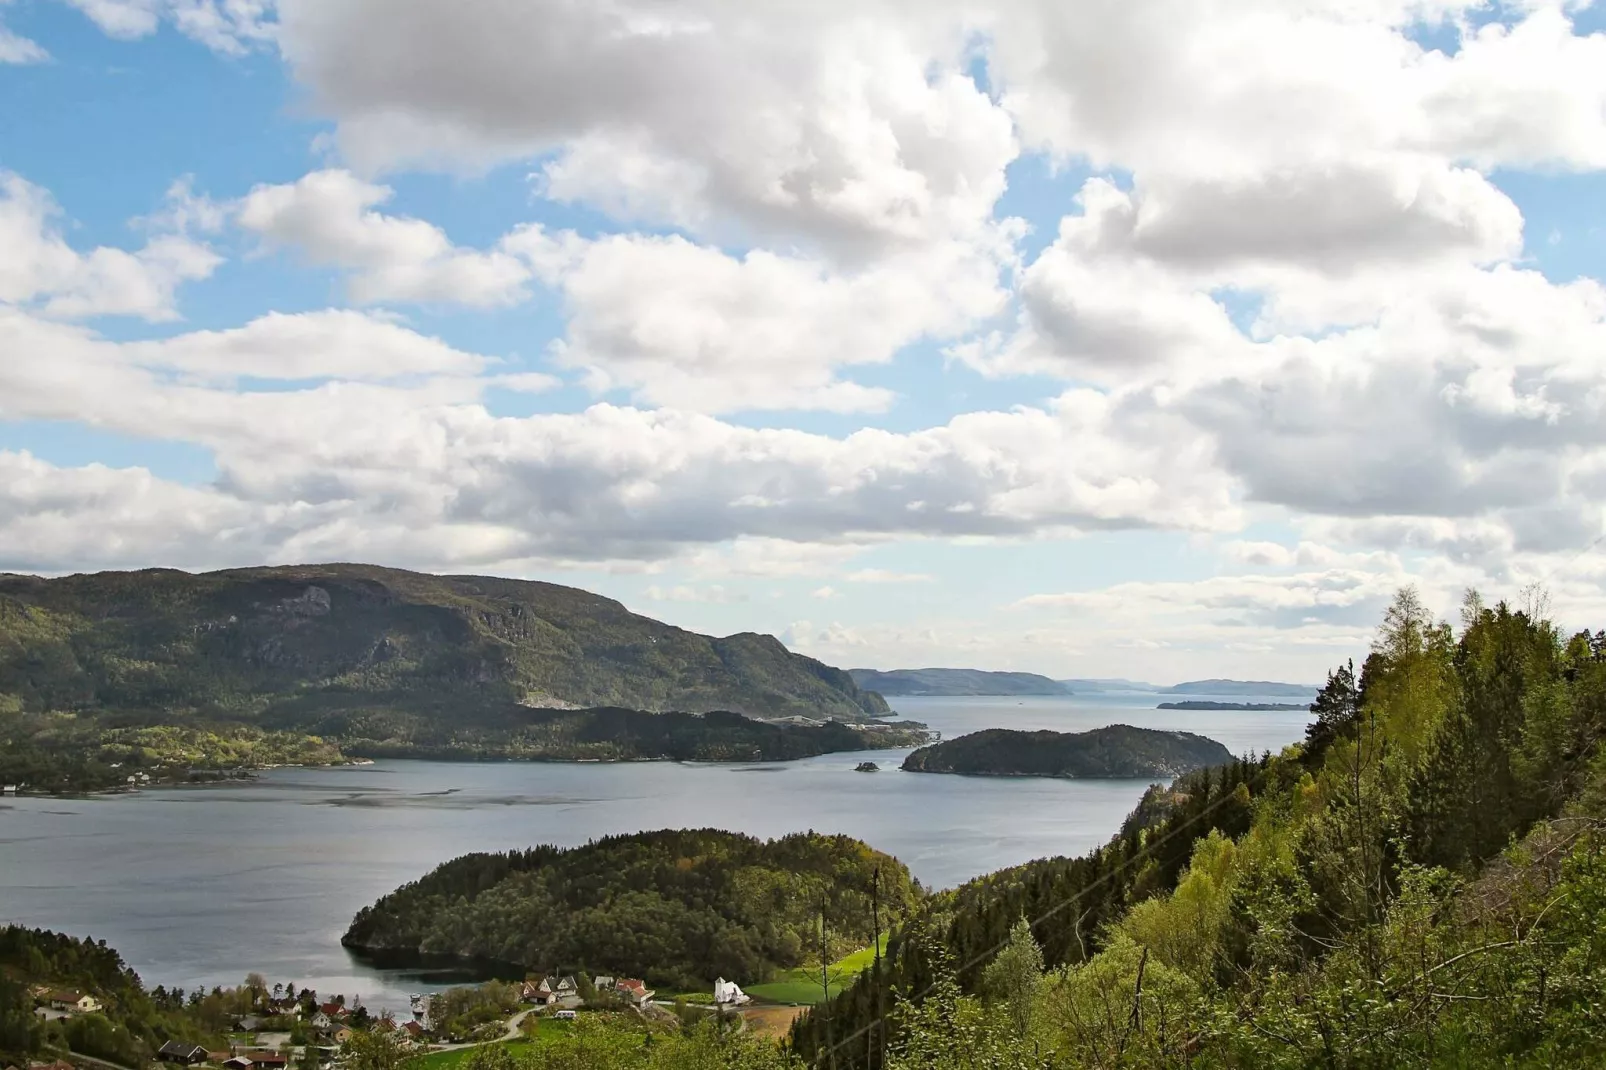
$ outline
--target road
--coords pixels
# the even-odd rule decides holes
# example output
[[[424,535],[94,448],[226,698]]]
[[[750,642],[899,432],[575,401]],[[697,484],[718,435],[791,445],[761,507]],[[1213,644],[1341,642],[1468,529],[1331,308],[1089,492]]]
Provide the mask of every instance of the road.
[[[505,1042],[518,1039],[521,1035],[521,1026],[526,1017],[535,1012],[535,1008],[528,1008],[516,1014],[508,1020],[506,1033],[490,1040],[452,1044],[433,1044],[428,1046],[428,1052],[459,1050],[489,1044]]]

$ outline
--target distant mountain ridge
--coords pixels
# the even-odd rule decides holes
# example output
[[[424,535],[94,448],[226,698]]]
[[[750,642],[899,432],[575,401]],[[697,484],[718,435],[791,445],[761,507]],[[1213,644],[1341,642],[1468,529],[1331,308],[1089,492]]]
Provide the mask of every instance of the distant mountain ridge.
[[[760,718],[796,715],[855,720],[889,711],[881,695],[861,690],[846,672],[789,651],[773,636],[745,633],[715,639],[632,613],[616,600],[557,584],[477,576],[437,576],[355,563],[238,569],[198,574],[172,570],[97,573],[53,578],[0,574],[0,707],[92,713],[148,711],[271,722],[284,728],[320,720],[344,710],[390,710],[422,724],[473,718],[510,707],[620,707],[649,711],[733,711]]]
[[[905,669],[882,671],[858,668],[848,670],[848,674],[859,688],[891,696],[1060,696],[1073,694],[1072,690],[1063,683],[1041,675],[1023,672],[1004,672],[948,668]]]
[[[1188,681],[1168,686],[1119,678],[1090,679],[1080,678],[1058,680],[1076,693],[1090,693],[1128,691],[1159,694],[1205,695],[1311,698],[1321,689],[1320,685],[1251,680],[1215,679]]]
[[[1321,690],[1320,685],[1313,685],[1267,681],[1249,681],[1225,679],[1208,679],[1181,683],[1160,689],[1159,693],[1168,694],[1203,695],[1249,695],[1273,697],[1313,698]]]

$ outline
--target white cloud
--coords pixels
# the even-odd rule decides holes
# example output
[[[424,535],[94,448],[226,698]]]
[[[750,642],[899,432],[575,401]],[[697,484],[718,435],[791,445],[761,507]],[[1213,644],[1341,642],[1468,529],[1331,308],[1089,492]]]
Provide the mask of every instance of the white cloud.
[[[655,602],[673,602],[723,605],[748,601],[748,597],[745,593],[734,592],[721,585],[715,584],[701,586],[681,584],[667,587],[659,585],[650,585],[642,592],[646,598]]]
[[[8,29],[4,24],[0,22],[0,65],[19,65],[45,62],[50,58],[48,51],[33,40],[23,37]],[[1,9],[10,0],[0,0]]]
[[[350,269],[349,294],[355,302],[435,302],[485,306],[508,304],[524,299],[531,269],[516,257],[499,250],[484,252],[456,248],[441,229],[420,219],[386,215],[373,209],[391,199],[392,189],[362,181],[344,170],[311,172],[293,184],[255,187],[237,207],[236,221],[271,244],[298,247],[312,263]]]
[[[756,250],[740,258],[675,237],[614,236],[586,242],[527,231],[506,243],[547,264],[546,273],[562,292],[569,317],[567,336],[553,350],[560,363],[587,371],[594,389],[621,388],[646,403],[707,412],[761,409],[879,410],[890,404],[891,392],[839,378],[839,367],[887,362],[902,348],[924,337],[951,338],[1006,307],[1007,295],[999,286],[999,261],[968,246],[950,242],[917,255],[901,254],[865,268],[840,273],[825,263]],[[566,256],[553,251],[560,240]]]
[[[1107,401],[1094,394],[1067,395],[1055,409],[967,414],[938,427],[904,434],[865,430],[843,437],[742,427],[689,413],[596,406],[582,413],[496,419],[477,402],[489,379],[472,374],[483,360],[351,312],[265,318],[235,332],[199,332],[158,343],[110,344],[89,332],[11,312],[0,315],[6,350],[23,358],[0,365],[0,412],[13,419],[68,418],[122,432],[191,442],[213,451],[220,477],[207,492],[263,519],[254,547],[264,559],[341,556],[455,565],[529,560],[658,560],[738,540],[730,570],[774,575],[809,561],[838,562],[866,543],[912,534],[1010,536],[1046,531],[1133,526],[1228,528],[1238,522],[1227,483],[1191,465],[1199,458],[1160,442],[1118,440]],[[296,389],[242,393],[218,384],[234,374],[297,379],[318,368],[346,376]]]
[[[254,46],[273,40],[275,26],[270,16],[274,7],[274,0],[61,0],[83,13],[108,35],[126,40],[150,36],[165,19],[180,32],[214,50],[227,55],[241,55]]]
[[[934,582],[936,577],[927,573],[914,573],[872,568],[854,570],[843,577],[847,582],[879,584],[926,583]]]
[[[271,244],[295,247],[314,263],[350,269],[349,292],[357,302],[445,302],[484,306],[516,302],[527,296],[526,284],[535,274],[562,293],[569,321],[566,336],[551,347],[555,361],[584,372],[593,391],[625,390],[639,402],[705,412],[765,409],[879,410],[889,406],[891,391],[863,386],[837,375],[840,367],[888,362],[899,349],[924,337],[951,339],[1007,306],[1008,295],[998,280],[1006,248],[985,249],[955,241],[932,244],[920,253],[899,253],[865,267],[843,270],[819,260],[755,250],[740,257],[678,237],[614,235],[585,240],[571,232],[550,234],[538,226],[515,227],[490,251],[463,250],[430,222],[376,212],[392,193],[343,171],[321,171],[287,185],[257,187],[237,206],[236,221]]]
[[[175,319],[174,297],[179,284],[208,277],[222,261],[208,246],[180,232],[151,234],[142,248],[134,252],[103,246],[82,254],[69,246],[55,223],[61,212],[48,193],[13,173],[0,171],[0,303],[34,307],[53,317],[78,318],[108,315],[130,315],[152,320]]]
[[[931,12],[883,3],[752,6],[735,0],[704,0],[671,8],[639,0],[601,6],[547,2],[448,9],[424,0],[280,0],[281,48],[295,72],[339,123],[340,143],[349,157],[370,168],[420,162],[448,166],[557,153],[543,168],[543,188],[552,198],[585,201],[622,216],[668,223],[715,238],[777,240],[849,256],[984,230],[1016,147],[1009,119],[965,73],[970,22],[938,3]]]

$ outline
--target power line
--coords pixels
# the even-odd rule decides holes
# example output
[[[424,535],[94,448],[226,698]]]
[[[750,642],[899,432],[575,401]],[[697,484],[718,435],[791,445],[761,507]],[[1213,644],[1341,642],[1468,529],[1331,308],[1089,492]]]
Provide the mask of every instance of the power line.
[[[1209,804],[1196,815],[1186,820],[1151,843],[1147,843],[1129,858],[1029,922],[1033,928],[1080,901],[1084,897],[1140,861],[1146,860],[1154,850],[1207,818],[1234,796],[1224,791],[1220,798]],[[885,1021],[887,1015],[878,1013],[872,1020],[849,1036],[829,1047],[824,1053],[816,1052],[815,1064],[819,1066],[822,1054],[834,1061],[836,1051],[856,1041]],[[1008,942],[1008,937],[971,957],[957,968],[956,972],[965,972],[1001,950]],[[920,1001],[932,992],[937,982],[933,981],[912,998]]]

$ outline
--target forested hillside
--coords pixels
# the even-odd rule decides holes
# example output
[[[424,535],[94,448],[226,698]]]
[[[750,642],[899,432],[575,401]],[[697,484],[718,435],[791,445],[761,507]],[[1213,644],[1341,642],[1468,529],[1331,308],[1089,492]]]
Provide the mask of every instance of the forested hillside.
[[[427,575],[363,565],[318,565],[234,570],[202,574],[165,570],[69,576],[57,579],[0,574],[0,709],[9,701],[28,711],[189,711],[209,715],[274,718],[282,723],[348,706],[381,707],[431,716],[483,706],[625,707],[644,710],[728,710],[764,717],[798,714],[854,719],[887,710],[881,697],[858,690],[847,673],[789,652],[770,635],[704,636],[633,614],[619,603],[581,590],[545,583],[483,577]]]
[[[642,977],[655,984],[701,990],[719,976],[755,984],[818,953],[820,913],[823,906],[832,957],[872,943],[872,890],[878,878],[882,923],[903,918],[923,894],[903,864],[849,837],[797,834],[770,841],[713,829],[661,831],[605,838],[575,849],[544,847],[504,854],[471,854],[452,861],[358,912],[342,942],[365,952],[493,960],[534,970],[583,972]]]
[[[14,1059],[23,1066],[31,1059],[46,1059],[67,1050],[131,1067],[143,1066],[163,1043],[173,1040],[219,1048],[237,1013],[249,1007],[250,996],[242,990],[197,991],[187,1000],[183,992],[147,991],[137,976],[106,943],[14,926],[0,927],[0,1066]],[[47,1022],[35,1013],[31,989],[36,984],[95,996],[102,1010]]]
[[[1606,1063],[1606,769],[1606,633],[1562,636],[1542,615],[1467,598],[1458,628],[1435,621],[1408,590],[1393,604],[1358,675],[1349,664],[1331,673],[1303,746],[1183,777],[1168,789],[1155,787],[1109,845],[1081,859],[1049,859],[990,875],[934,899],[901,929],[881,967],[795,1025],[795,1048],[811,1065],[919,1067],[1587,1067]]]
[[[906,757],[902,767],[906,771],[982,775],[1084,778],[1171,777],[1232,760],[1232,754],[1221,744],[1198,734],[1113,725],[1080,733],[987,729],[919,748]]]

